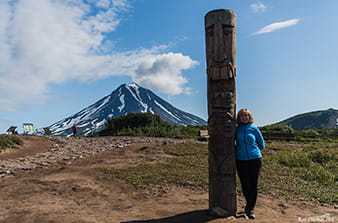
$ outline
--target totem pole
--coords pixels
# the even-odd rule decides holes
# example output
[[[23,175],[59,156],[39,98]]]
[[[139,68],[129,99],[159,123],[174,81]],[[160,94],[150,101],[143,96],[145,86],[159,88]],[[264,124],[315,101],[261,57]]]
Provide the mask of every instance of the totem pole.
[[[236,24],[236,17],[233,11],[220,9],[211,11],[205,15],[206,44],[207,72],[208,114],[209,116],[208,123],[209,142],[208,144],[209,156],[209,209],[220,208],[225,211],[228,215],[236,215],[236,176],[235,139],[235,131],[236,121],[235,117],[236,109],[236,91],[235,86],[236,66],[236,62],[235,58],[236,52],[235,28]]]

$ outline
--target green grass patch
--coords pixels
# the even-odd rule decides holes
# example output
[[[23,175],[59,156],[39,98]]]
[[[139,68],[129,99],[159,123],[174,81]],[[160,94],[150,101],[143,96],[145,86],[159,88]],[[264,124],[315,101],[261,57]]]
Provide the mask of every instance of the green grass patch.
[[[338,158],[337,154],[338,150],[338,143],[324,143],[320,142],[314,143],[309,144],[285,144],[283,149],[273,151],[269,149],[275,146],[273,144],[269,144],[264,152],[263,167],[260,181],[260,185],[263,192],[277,197],[281,197],[285,199],[311,201],[318,201],[328,203],[336,203],[338,200],[338,192],[337,188],[338,176],[338,169],[337,164]]]
[[[313,142],[310,144],[273,142],[266,145],[268,146],[263,152],[263,166],[259,183],[261,193],[280,198],[292,200],[313,201],[319,201],[325,203],[337,203],[338,199],[337,195],[338,169],[337,165],[338,157],[338,143],[331,143]],[[164,158],[159,160],[155,163],[143,164],[136,166],[123,169],[105,168],[100,169],[104,174],[104,178],[109,180],[114,179],[119,179],[127,182],[133,185],[138,189],[148,189],[155,186],[160,187],[172,184],[206,191],[208,188],[208,152],[206,144],[184,143],[186,144],[177,144],[161,145],[161,149],[167,154],[172,155],[173,158]],[[240,191],[240,187],[236,190]]]
[[[186,144],[165,145],[164,150],[167,154],[174,155],[175,158],[161,160],[157,163],[153,164],[142,164],[138,166],[125,169],[101,168],[101,169],[106,175],[107,179],[119,179],[124,180],[133,185],[138,189],[146,189],[151,187],[154,185],[162,185],[173,184],[202,189],[207,189],[208,182],[207,159],[207,146],[200,144]]]
[[[0,135],[0,151],[5,148],[14,148],[18,145],[21,145],[23,143],[22,141],[19,137],[15,136],[7,135]]]

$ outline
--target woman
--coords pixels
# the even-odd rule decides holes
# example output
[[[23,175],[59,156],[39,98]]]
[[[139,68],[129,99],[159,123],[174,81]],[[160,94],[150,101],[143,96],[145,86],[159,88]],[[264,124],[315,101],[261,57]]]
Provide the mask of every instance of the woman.
[[[247,216],[251,219],[255,219],[254,208],[256,203],[257,197],[257,193],[258,179],[262,164],[261,158],[262,156],[260,151],[264,148],[264,140],[262,135],[260,131],[257,127],[253,125],[254,121],[253,117],[251,113],[248,109],[241,109],[237,115],[237,123],[238,125],[236,129],[236,159],[237,172],[239,176],[241,184],[243,194],[246,200],[245,212]]]

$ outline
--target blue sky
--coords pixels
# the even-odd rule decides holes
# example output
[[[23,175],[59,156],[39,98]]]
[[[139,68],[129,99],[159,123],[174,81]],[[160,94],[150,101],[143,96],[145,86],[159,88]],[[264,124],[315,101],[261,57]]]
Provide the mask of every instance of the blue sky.
[[[152,90],[178,108],[207,119],[206,74],[204,24],[204,17],[207,12],[216,9],[229,9],[235,11],[237,20],[237,109],[249,108],[253,113],[258,126],[274,123],[300,113],[331,108],[338,109],[338,69],[337,65],[338,51],[338,0],[317,1],[313,0],[269,0],[263,1],[207,0],[1,0],[0,5],[0,132],[5,132],[10,125],[19,126],[19,132],[24,122],[34,123],[38,127],[47,126],[79,111],[109,94],[121,84],[135,81],[142,86]]]

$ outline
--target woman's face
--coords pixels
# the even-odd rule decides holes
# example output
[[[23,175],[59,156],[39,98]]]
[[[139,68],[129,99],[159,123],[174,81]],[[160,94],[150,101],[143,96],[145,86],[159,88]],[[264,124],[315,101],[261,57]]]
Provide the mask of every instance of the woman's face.
[[[249,114],[245,113],[244,113],[240,115],[240,122],[244,124],[250,123],[249,122],[250,118]]]

